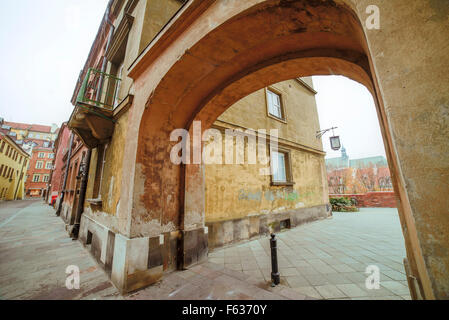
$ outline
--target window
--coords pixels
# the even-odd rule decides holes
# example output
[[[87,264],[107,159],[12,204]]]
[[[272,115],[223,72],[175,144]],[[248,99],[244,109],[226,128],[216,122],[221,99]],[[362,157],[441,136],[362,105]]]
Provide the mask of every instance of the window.
[[[8,166],[5,166],[5,168],[2,175],[5,179],[8,171]]]
[[[36,169],[42,169],[43,167],[43,161],[37,161],[36,164]]]
[[[290,152],[286,150],[272,150],[271,153],[272,180],[272,185],[291,185],[293,184],[291,172],[290,159]]]
[[[284,112],[283,108],[281,95],[277,93],[270,89],[266,90],[267,95],[267,99],[268,111],[269,115],[281,120],[285,120]]]
[[[35,174],[34,176],[33,174],[33,180],[31,181],[35,182],[39,182],[40,178],[40,175],[39,174]]]
[[[117,81],[116,89],[115,94],[114,108],[118,106],[119,105],[121,101],[119,95],[120,95],[121,81]],[[122,80],[123,72],[124,65],[122,64],[119,69],[119,71],[117,77]]]
[[[0,177],[2,175],[4,166],[3,163],[0,168]]]
[[[3,140],[0,148],[0,152],[3,152],[5,144],[5,143]]]
[[[10,157],[9,156],[9,153],[10,149],[9,145],[7,145],[6,156]]]
[[[48,182],[49,180],[49,175],[44,175],[43,178],[43,182]]]
[[[47,162],[46,165],[46,169],[52,169],[53,168],[52,163],[53,162]]]
[[[97,159],[94,184],[93,194],[93,198],[99,198],[101,193],[101,183],[103,170],[105,151],[105,146],[100,144],[97,148]]]
[[[45,157],[45,153],[41,152],[38,154],[38,158],[44,158]]]
[[[49,142],[44,142],[43,146],[46,148],[50,147],[49,146]]]
[[[48,153],[48,158],[50,159],[54,159],[55,155],[54,153],[50,153],[49,155]]]

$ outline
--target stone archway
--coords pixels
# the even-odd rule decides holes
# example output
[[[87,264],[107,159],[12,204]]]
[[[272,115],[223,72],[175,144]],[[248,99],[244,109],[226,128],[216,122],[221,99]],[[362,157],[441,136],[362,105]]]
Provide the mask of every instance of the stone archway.
[[[204,185],[204,176],[201,166],[189,166],[185,169],[170,162],[170,132],[179,128],[189,129],[194,119],[204,121],[203,129],[208,127],[224,110],[243,97],[270,84],[301,76],[337,74],[346,76],[363,84],[370,90],[375,100],[395,189],[400,198],[400,213],[409,259],[413,273],[419,280],[424,298],[445,297],[449,283],[443,272],[449,265],[446,255],[449,223],[440,214],[445,204],[426,213],[425,219],[419,194],[406,189],[406,181],[420,176],[414,164],[399,135],[404,132],[398,123],[401,119],[398,107],[386,109],[384,101],[386,95],[392,102],[404,96],[384,87],[389,81],[377,82],[384,77],[390,79],[386,73],[378,73],[379,65],[386,62],[374,54],[372,47],[384,48],[387,53],[393,50],[392,45],[378,35],[367,38],[362,22],[364,10],[369,1],[359,1],[356,6],[351,0],[295,1],[277,0],[255,1],[191,1],[176,16],[131,67],[130,75],[134,80],[135,99],[129,120],[128,141],[124,154],[131,158],[124,162],[124,170],[133,173],[122,182],[122,201],[118,215],[123,231],[129,238],[156,237],[165,232],[181,231],[182,236],[180,256],[185,267],[196,262],[207,252],[207,242],[204,232],[204,207],[201,191]],[[407,2],[383,4],[381,9],[390,14],[392,9],[404,7]],[[427,227],[426,222],[432,223],[442,231],[438,234]],[[422,133],[418,130],[412,139],[419,140]],[[422,242],[430,236],[434,238],[432,244]],[[404,10],[400,18],[404,19],[411,11]],[[415,121],[410,126],[419,126],[419,120]],[[445,221],[441,226],[438,216]],[[430,180],[424,185],[431,186]],[[398,143],[402,149],[398,152]]]

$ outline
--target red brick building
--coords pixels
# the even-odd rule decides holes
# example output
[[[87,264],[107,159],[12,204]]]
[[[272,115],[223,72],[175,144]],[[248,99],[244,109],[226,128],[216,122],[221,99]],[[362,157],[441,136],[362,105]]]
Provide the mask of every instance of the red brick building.
[[[33,148],[32,154],[27,173],[25,184],[26,197],[45,197],[47,193],[48,187],[50,180],[50,176],[53,164],[54,155],[53,150],[53,142],[45,141],[37,141],[33,141],[38,145]]]
[[[67,176],[66,187],[64,191],[64,196],[61,213],[61,216],[68,226],[72,226],[75,224],[75,220],[78,208],[79,205],[83,208],[83,204],[80,205],[81,185],[83,166],[85,163],[88,149],[77,135],[74,136],[69,159],[69,152],[66,153],[63,158],[64,164],[63,170],[67,169]]]
[[[68,128],[67,123],[63,123],[56,139],[53,150],[55,157],[53,161],[53,169],[51,173],[51,179],[49,191],[50,195],[48,201],[54,204],[58,215],[60,215],[67,224],[72,226],[74,225],[80,201],[82,177],[83,171],[86,167],[86,163],[88,150],[79,137]]]
[[[67,153],[69,146],[70,136],[72,134],[65,121],[62,125],[58,133],[54,146],[53,150],[55,157],[53,160],[53,170],[51,174],[51,179],[49,189],[49,193],[48,202],[55,205],[56,207],[59,205],[59,201],[63,189],[63,185],[65,173],[65,162],[63,159]]]

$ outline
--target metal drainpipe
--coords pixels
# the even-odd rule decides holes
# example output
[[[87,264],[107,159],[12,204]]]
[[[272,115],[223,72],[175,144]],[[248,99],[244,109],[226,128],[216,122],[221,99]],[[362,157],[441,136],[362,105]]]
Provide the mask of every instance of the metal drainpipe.
[[[21,178],[20,178],[16,187],[16,189],[14,195],[14,200],[17,200],[17,195],[18,189],[23,178],[24,174],[23,170],[25,166],[25,164],[27,161],[25,157],[24,157],[23,161],[24,161],[22,165],[21,172]]]
[[[86,194],[89,172],[91,156],[91,149],[88,149],[85,159],[84,166],[82,173],[82,177],[80,189],[80,195],[78,201],[77,209],[74,226],[71,235],[73,239],[77,239],[79,234],[80,225],[81,217],[84,211],[84,203]]]
[[[74,133],[72,132],[71,134],[69,146],[67,162],[64,179],[63,186],[62,188],[60,201],[56,213],[57,216],[60,216],[62,208],[62,204],[64,199],[65,191],[68,177],[68,173],[70,164],[72,149],[74,137]]]

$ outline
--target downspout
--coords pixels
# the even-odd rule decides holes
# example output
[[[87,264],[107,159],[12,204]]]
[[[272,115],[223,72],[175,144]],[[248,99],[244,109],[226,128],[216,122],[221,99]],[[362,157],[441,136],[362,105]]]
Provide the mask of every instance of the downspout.
[[[23,178],[24,174],[23,170],[25,166],[25,164],[27,161],[27,160],[24,156],[24,161],[22,165],[21,172],[21,178],[20,178],[16,187],[15,193],[14,194],[14,198],[12,199],[17,200],[17,195],[18,189]]]
[[[82,175],[82,179],[80,188],[80,192],[74,226],[72,230],[71,235],[73,239],[77,239],[79,234],[80,228],[81,217],[84,211],[84,204],[86,195],[88,180],[92,150],[90,147],[87,152],[85,162],[85,166]],[[107,62],[106,53],[109,49],[113,36],[115,32],[115,28],[109,17],[110,11],[110,5],[108,5],[107,10],[105,15],[106,23],[111,27],[109,34],[103,58],[101,73],[100,78],[99,85],[96,96],[96,101],[99,101],[101,99],[101,95],[103,84],[104,77],[103,74],[105,73],[107,66]]]
[[[64,197],[66,190],[66,186],[68,177],[68,173],[70,164],[72,149],[74,137],[74,133],[72,132],[71,134],[69,146],[67,162],[66,167],[61,195],[60,201],[58,205],[58,208],[55,215],[60,216],[62,208],[62,204],[64,199]]]
[[[81,217],[84,211],[84,204],[85,200],[88,181],[89,172],[91,156],[91,149],[88,149],[83,166],[81,183],[80,190],[80,195],[78,201],[77,209],[76,213],[74,226],[72,229],[71,235],[72,239],[77,239],[79,234]]]

